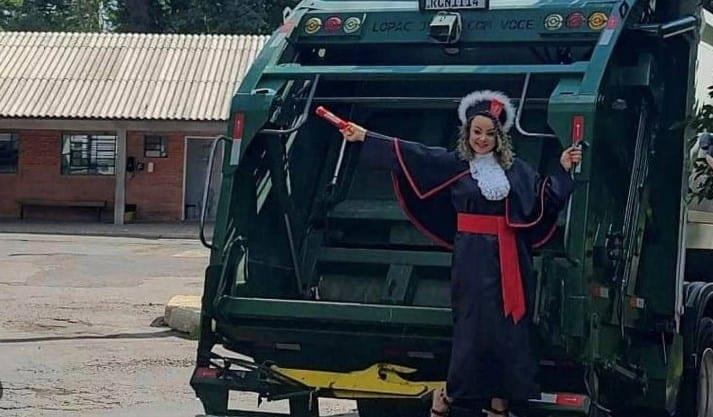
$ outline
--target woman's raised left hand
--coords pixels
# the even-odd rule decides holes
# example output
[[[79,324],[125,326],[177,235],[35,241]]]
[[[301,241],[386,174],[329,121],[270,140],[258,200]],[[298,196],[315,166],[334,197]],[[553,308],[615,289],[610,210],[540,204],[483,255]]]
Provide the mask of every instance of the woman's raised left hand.
[[[582,158],[582,149],[573,146],[564,150],[561,156],[560,161],[561,165],[566,171],[570,171],[573,166],[580,163]]]

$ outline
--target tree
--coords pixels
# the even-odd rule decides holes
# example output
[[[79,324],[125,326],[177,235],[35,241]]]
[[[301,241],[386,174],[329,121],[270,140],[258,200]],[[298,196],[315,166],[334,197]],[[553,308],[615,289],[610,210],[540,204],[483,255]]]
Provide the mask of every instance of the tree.
[[[171,0],[117,0],[107,4],[108,16],[113,30],[120,32],[143,33],[162,33],[166,31],[168,14],[170,7],[167,3]]]
[[[25,31],[78,31],[82,32],[93,31],[101,31],[103,27],[102,0],[0,0],[0,11],[1,15],[0,25],[4,30]]]
[[[16,14],[17,10],[21,4],[21,0],[0,0],[0,31],[7,30],[10,22]]]
[[[300,0],[0,0],[0,30],[45,31],[105,31],[149,33],[197,33],[220,34],[269,34],[282,24],[282,12],[285,7],[294,7]]]
[[[282,11],[284,7],[296,5],[299,0],[138,0],[115,0],[110,6],[110,18],[113,28],[119,32],[191,33],[232,34],[269,34],[282,23]]]
[[[71,2],[70,12],[66,20],[65,26],[62,30],[66,31],[87,32],[102,32],[104,29],[104,15],[103,17],[104,8],[102,0],[75,0]]]

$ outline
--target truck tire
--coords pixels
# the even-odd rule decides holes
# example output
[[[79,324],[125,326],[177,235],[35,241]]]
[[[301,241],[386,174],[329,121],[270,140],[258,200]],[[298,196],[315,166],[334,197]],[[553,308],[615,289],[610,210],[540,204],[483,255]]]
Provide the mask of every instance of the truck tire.
[[[709,317],[703,317],[700,322],[698,336],[698,344],[700,348],[697,356],[698,360],[697,373],[697,388],[695,405],[696,405],[694,417],[713,417],[713,319]]]
[[[425,417],[429,416],[430,404],[416,400],[406,401],[398,400],[373,399],[375,400],[357,400],[357,406],[359,417]]]
[[[683,382],[679,394],[678,417],[713,417],[713,317],[710,317],[713,306],[713,285],[709,283],[702,283],[696,282],[687,284],[686,292],[686,313],[684,317],[684,342],[686,355],[690,362],[696,364],[684,370]]]

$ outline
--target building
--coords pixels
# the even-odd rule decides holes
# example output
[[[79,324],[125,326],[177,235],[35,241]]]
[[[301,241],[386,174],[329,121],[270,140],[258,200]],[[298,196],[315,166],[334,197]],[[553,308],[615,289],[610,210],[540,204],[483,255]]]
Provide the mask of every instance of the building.
[[[51,33],[0,32],[0,191],[0,217],[76,218],[93,219],[97,210],[104,220],[121,224],[126,217],[126,209],[139,221],[178,221],[197,218],[212,137],[226,132],[231,98],[245,73],[267,39],[261,36]],[[215,202],[215,192],[211,192],[211,203]]]

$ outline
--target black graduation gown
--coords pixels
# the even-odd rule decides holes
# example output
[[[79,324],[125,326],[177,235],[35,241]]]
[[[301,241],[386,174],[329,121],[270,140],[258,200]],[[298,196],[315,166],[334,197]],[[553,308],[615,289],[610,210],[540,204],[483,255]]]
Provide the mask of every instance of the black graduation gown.
[[[573,180],[562,168],[554,176],[542,177],[523,160],[515,158],[511,167],[505,171],[511,187],[508,197],[501,201],[486,201],[470,173],[468,163],[460,159],[456,152],[384,136],[369,132],[362,148],[362,158],[370,165],[391,169],[394,187],[399,203],[416,227],[440,245],[452,250],[451,291],[454,327],[451,359],[447,382],[447,393],[457,401],[486,400],[495,396],[516,401],[539,398],[540,392],[536,381],[537,363],[530,346],[531,307],[534,302],[535,287],[531,253],[532,248],[542,245],[553,235],[558,214],[572,192]],[[508,225],[515,229],[516,243],[526,308],[525,316],[516,323],[511,316],[505,317],[503,307],[498,236],[457,231],[457,213],[505,216]]]

